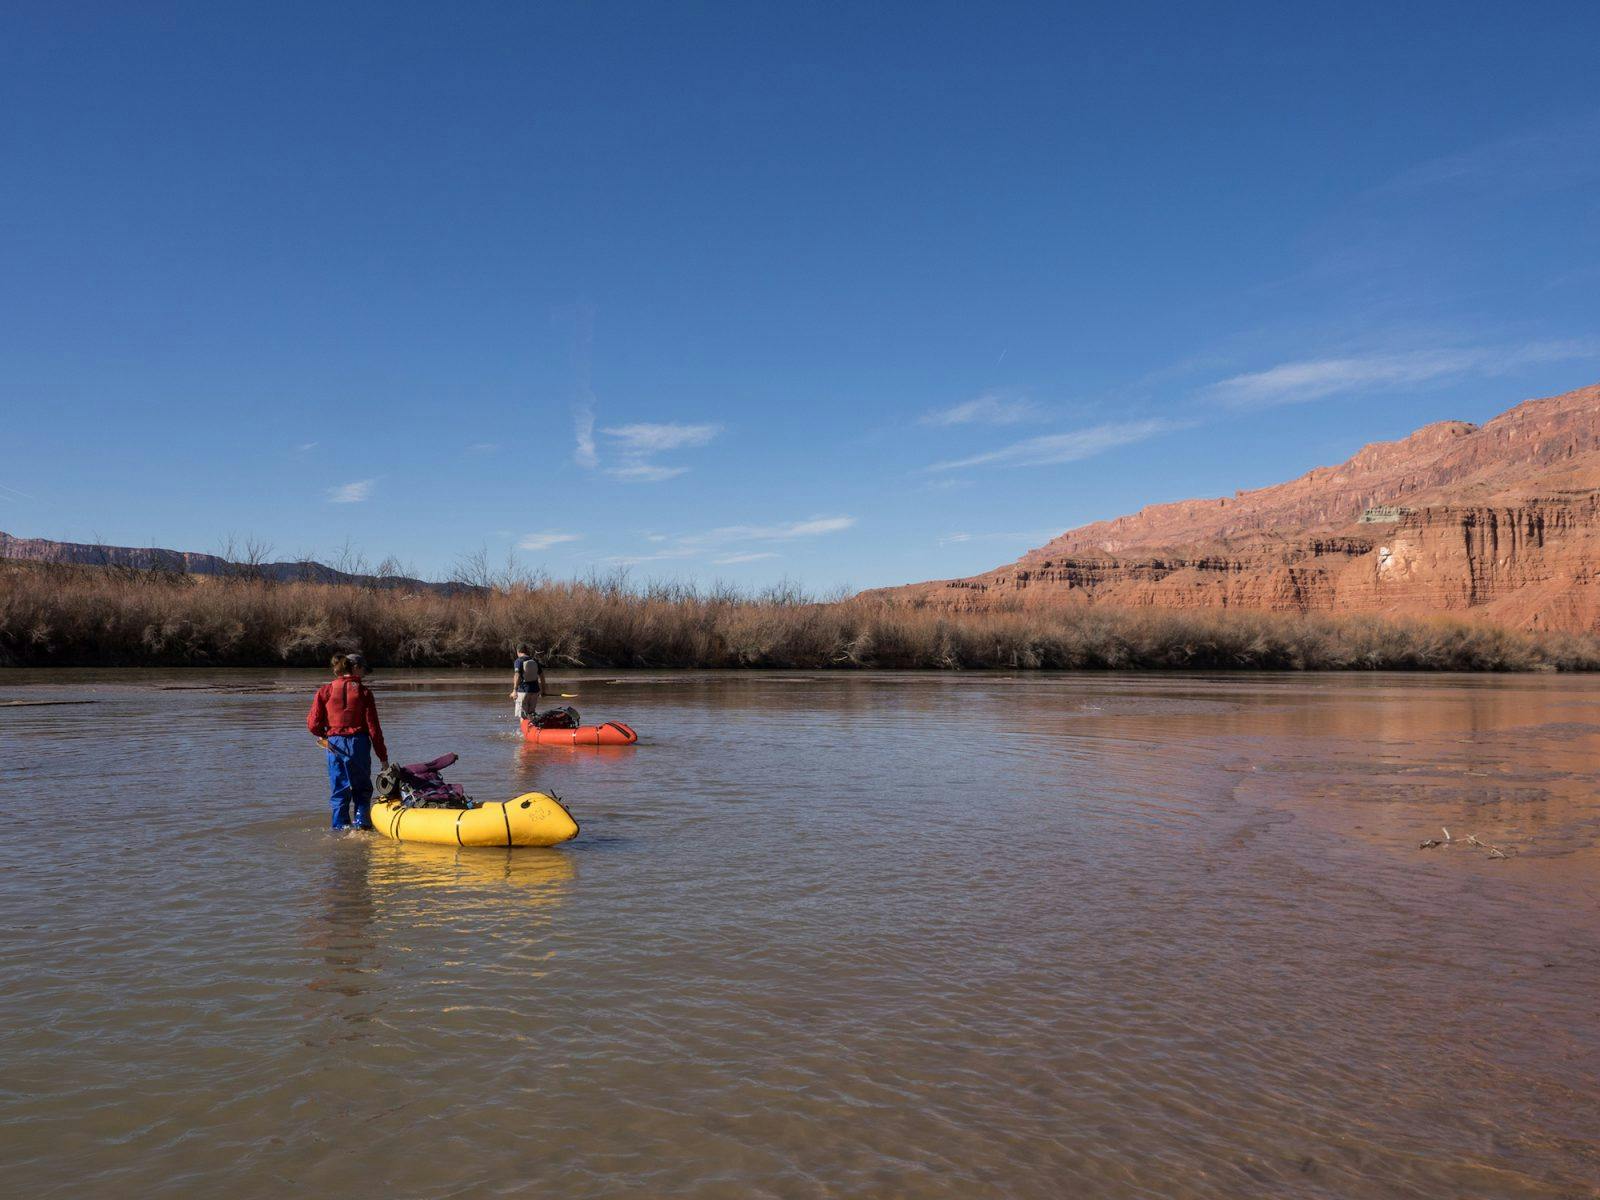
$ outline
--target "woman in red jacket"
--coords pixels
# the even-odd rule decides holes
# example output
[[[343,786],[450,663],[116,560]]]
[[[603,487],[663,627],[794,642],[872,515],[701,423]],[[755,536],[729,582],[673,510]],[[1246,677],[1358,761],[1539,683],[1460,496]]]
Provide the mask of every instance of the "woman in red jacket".
[[[375,750],[382,767],[388,766],[387,752],[373,694],[361,681],[368,668],[361,654],[335,655],[331,664],[335,678],[317,690],[307,717],[307,729],[327,752],[333,830],[349,828],[372,829],[369,813],[372,793],[371,756]]]

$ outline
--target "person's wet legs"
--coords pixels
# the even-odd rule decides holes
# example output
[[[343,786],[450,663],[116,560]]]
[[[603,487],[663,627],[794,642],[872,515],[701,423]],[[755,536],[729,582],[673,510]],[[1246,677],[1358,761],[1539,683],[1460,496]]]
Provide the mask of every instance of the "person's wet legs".
[[[327,762],[330,790],[331,828],[335,830],[349,828],[351,823],[349,810],[352,797],[352,780],[349,759],[342,744],[352,739],[330,736],[327,740],[330,747],[327,756]]]
[[[366,735],[357,735],[349,739],[352,744],[349,765],[351,788],[351,824],[357,828],[368,830],[373,828],[370,816],[370,806],[374,788],[371,771],[370,738]]]
[[[335,830],[349,828],[371,829],[370,806],[373,790],[370,739],[366,734],[328,736],[327,740],[330,747],[328,764],[330,784],[331,826]]]

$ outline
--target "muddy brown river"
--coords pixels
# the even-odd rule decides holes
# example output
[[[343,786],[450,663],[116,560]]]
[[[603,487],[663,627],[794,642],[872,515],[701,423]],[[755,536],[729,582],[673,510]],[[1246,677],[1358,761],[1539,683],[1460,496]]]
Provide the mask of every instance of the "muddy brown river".
[[[303,729],[311,672],[0,672],[0,756],[7,835],[0,843],[0,1181],[7,1196],[682,1197],[1570,1197],[1600,1195],[1600,680],[1535,676],[564,675],[585,717],[632,723],[642,743],[622,750],[527,748],[508,721],[507,673],[378,672],[373,681],[396,759],[462,754],[449,775],[482,800],[539,788],[562,796],[583,826],[579,839],[553,850],[457,850],[328,833],[322,756]]]

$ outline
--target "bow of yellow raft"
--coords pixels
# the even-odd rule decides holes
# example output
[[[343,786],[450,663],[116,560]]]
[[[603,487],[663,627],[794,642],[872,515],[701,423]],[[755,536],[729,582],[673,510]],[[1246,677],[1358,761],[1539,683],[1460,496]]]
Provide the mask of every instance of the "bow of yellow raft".
[[[558,798],[539,792],[531,792],[502,803],[485,803],[471,809],[407,808],[394,801],[374,801],[371,806],[371,819],[376,831],[394,840],[477,847],[554,846],[578,835],[579,825]]]

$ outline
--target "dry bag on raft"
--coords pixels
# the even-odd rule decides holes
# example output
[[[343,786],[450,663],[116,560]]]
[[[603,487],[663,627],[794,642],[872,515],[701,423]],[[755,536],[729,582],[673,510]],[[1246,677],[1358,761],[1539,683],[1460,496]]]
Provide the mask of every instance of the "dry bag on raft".
[[[577,729],[581,723],[579,712],[570,706],[560,706],[534,714],[529,723],[539,729]]]

